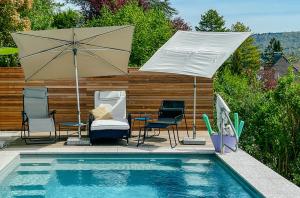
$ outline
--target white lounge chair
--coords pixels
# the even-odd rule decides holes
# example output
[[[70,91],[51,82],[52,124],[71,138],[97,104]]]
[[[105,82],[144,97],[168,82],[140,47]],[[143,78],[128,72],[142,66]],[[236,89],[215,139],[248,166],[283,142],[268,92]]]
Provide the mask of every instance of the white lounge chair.
[[[96,91],[94,96],[95,108],[102,104],[110,104],[112,107],[112,115],[113,119],[107,120],[94,120],[94,116],[90,115],[89,122],[89,134],[90,140],[93,145],[97,140],[102,139],[126,139],[128,145],[128,139],[130,135],[131,131],[130,126],[131,120],[131,116],[126,114],[126,91]]]

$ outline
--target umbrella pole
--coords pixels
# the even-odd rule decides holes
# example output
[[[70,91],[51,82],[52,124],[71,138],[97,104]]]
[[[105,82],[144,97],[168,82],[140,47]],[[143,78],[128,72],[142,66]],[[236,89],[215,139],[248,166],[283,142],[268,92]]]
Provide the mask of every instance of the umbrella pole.
[[[194,78],[194,94],[193,109],[193,139],[197,138],[196,137],[196,98],[197,100],[196,95],[196,87],[197,81],[195,76]]]
[[[206,143],[205,138],[198,137],[197,139],[196,134],[196,110],[197,104],[196,100],[197,98],[196,96],[197,92],[196,88],[197,82],[196,75],[194,78],[193,88],[194,86],[194,94],[193,99],[194,97],[193,104],[193,137],[184,137],[183,140],[183,144],[192,145],[204,145]]]
[[[77,57],[77,50],[75,47],[73,50],[74,65],[75,67],[76,83],[76,90],[77,102],[77,106],[78,122],[78,131],[79,139],[81,139],[81,122],[80,109],[80,105],[79,88],[79,79],[78,74]]]

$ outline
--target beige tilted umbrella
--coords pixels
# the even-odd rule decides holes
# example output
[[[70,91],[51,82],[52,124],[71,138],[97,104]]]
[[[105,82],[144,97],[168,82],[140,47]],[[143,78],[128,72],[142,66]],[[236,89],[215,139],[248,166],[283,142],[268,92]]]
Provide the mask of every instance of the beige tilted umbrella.
[[[79,77],[92,77],[97,76],[120,75],[127,73],[129,57],[130,56],[132,39],[134,26],[112,26],[110,27],[79,28],[52,30],[37,31],[17,32],[12,34],[13,38],[19,49],[19,58],[25,74],[25,81],[34,80],[59,79],[76,79],[76,86],[78,118],[78,125],[79,139],[81,139],[80,126],[81,122],[80,111],[79,84]]]

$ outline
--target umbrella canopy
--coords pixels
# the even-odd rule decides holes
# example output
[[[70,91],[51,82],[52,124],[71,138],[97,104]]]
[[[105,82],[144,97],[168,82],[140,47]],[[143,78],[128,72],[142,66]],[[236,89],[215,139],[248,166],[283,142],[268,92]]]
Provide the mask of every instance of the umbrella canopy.
[[[196,139],[196,77],[202,77],[211,78],[217,70],[230,56],[250,35],[252,33],[246,32],[202,32],[178,31],[175,35],[160,48],[141,68],[140,71],[158,72],[162,72],[194,76],[194,108],[193,131],[193,139]]]
[[[252,34],[248,32],[200,32],[178,31],[175,35],[160,48],[143,66],[140,71],[162,72],[180,74],[194,76],[211,78],[217,70],[229,57],[243,42],[247,38]]]
[[[110,27],[78,28],[66,29],[20,32],[13,33],[12,36],[19,49],[19,58],[24,70],[25,77],[25,81],[32,80],[59,79],[76,79],[77,106],[78,116],[78,126],[79,140],[81,136],[80,130],[81,126],[80,109],[79,86],[79,77],[88,77],[126,74],[131,50],[131,46],[134,26],[112,26]]]
[[[78,73],[79,77],[88,77],[126,74],[131,49],[132,37],[134,26],[112,26],[110,27],[78,28],[70,29],[62,29],[38,31],[18,32],[12,34],[13,38],[19,49],[19,58],[24,71],[26,81],[31,80],[60,79],[74,79],[75,75],[74,70],[73,49],[77,49],[77,57]]]

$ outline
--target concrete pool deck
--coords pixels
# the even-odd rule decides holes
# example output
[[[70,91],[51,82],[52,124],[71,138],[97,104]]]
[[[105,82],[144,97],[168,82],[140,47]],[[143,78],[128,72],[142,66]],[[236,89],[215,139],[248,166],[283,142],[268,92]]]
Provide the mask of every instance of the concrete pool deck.
[[[115,153],[122,154],[131,154],[135,153],[156,154],[213,154],[214,150],[210,141],[204,146],[194,146],[180,145],[173,149],[170,148],[168,144],[168,139],[163,140],[159,139],[159,144],[153,140],[149,139],[147,144],[137,147],[134,138],[133,138],[128,146],[120,144],[110,145],[84,146],[66,146],[61,142],[55,144],[43,146],[39,145],[27,145],[13,144],[4,150],[0,151],[0,171],[7,169],[13,161],[18,159],[20,155],[31,154],[111,154]],[[255,159],[244,151],[240,150],[238,152],[225,154],[224,155],[216,154],[221,160],[239,175],[265,197],[272,197],[276,198],[285,197],[300,197],[300,188],[293,184],[266,166]],[[164,138],[163,134],[161,137],[155,137],[157,138]]]

